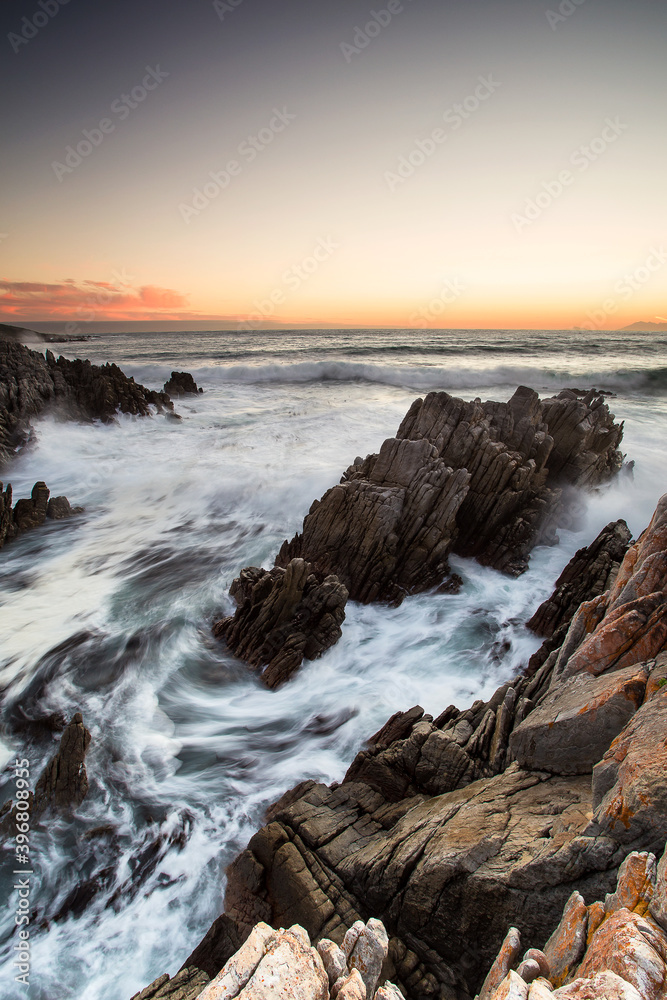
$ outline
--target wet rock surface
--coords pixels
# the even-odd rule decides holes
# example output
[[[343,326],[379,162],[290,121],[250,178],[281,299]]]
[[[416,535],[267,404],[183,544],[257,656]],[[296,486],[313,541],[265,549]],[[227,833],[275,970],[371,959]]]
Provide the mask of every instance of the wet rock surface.
[[[340,638],[348,592],[335,576],[320,577],[312,572],[309,563],[294,558],[285,569],[278,568],[268,571],[253,567],[245,569],[234,582],[230,592],[239,605],[235,614],[216,623],[212,629],[217,638],[224,639],[231,650],[248,664],[261,670],[261,679],[269,688],[275,688],[287,680],[298,668],[304,659],[315,660]]]
[[[164,385],[163,392],[170,396],[181,396],[191,394],[203,393],[203,389],[198,387],[192,375],[187,372],[182,372],[172,371],[170,379]]]
[[[0,548],[23,532],[39,527],[47,520],[62,520],[83,513],[83,507],[72,507],[65,496],[51,498],[49,490],[44,482],[39,482],[34,485],[30,499],[20,499],[12,507],[12,488],[10,483],[5,489],[0,481]]]
[[[113,364],[98,366],[84,360],[69,360],[63,357],[56,358],[50,350],[43,355],[13,340],[0,338],[0,467],[21,447],[29,441],[32,434],[30,420],[48,411],[67,419],[112,421],[118,412],[148,416],[153,405],[160,412],[173,412],[173,404],[165,393],[148,389],[125,375],[119,367]]]

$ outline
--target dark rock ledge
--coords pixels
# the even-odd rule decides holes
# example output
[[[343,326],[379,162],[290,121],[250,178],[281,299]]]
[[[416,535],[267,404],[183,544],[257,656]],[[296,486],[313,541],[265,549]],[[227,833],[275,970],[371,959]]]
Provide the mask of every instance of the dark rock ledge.
[[[620,468],[624,457],[618,449],[623,433],[600,393],[564,390],[552,399],[541,400],[533,390],[521,386],[508,403],[472,401],[468,403],[444,393],[432,393],[412,404],[395,437],[385,440],[378,454],[356,459],[336,485],[311,506],[300,534],[283,543],[271,574],[253,567],[243,570],[230,591],[240,604],[235,616],[216,624],[214,631],[240,659],[259,669],[273,661],[277,639],[290,651],[277,671],[271,666],[260,675],[271,688],[289,677],[314,647],[317,655],[338,640],[346,594],[355,601],[400,603],[406,596],[435,587],[454,591],[460,582],[447,563],[451,551],[515,576],[527,569],[529,553],[536,544],[556,543],[555,526],[568,519],[575,488],[589,489],[609,480]],[[326,600],[337,624],[321,631],[318,616],[311,614],[308,604],[276,619],[275,591],[284,570],[293,578],[296,566],[309,566],[308,573],[328,590]],[[570,584],[568,608],[578,602],[579,592]],[[602,579],[604,557],[589,572]],[[253,579],[252,597],[244,581]],[[565,591],[555,599],[560,607]]]
[[[203,987],[236,952],[224,975],[240,967],[240,945],[265,925],[308,934],[324,961],[360,921],[381,920],[390,935],[378,999],[467,1000],[481,990],[480,1000],[548,1000],[549,995],[586,1000],[663,1000],[667,990],[667,857],[655,868],[667,839],[667,495],[639,540],[630,546],[622,521],[608,526],[588,549],[577,553],[556,590],[535,617],[551,635],[525,675],[500,688],[493,698],[461,712],[451,705],[435,720],[418,707],[393,717],[357,756],[341,784],[329,787],[308,780],[284,795],[267,813],[266,823],[228,870],[224,912],[173,980],[162,977],[141,993],[142,1000],[209,1000],[221,996],[250,1000],[264,996],[256,978],[221,993],[225,980]],[[364,997],[349,978],[310,996]],[[250,970],[273,954],[269,935]],[[574,610],[567,582],[574,582],[582,603]],[[531,946],[521,960],[521,939]]]

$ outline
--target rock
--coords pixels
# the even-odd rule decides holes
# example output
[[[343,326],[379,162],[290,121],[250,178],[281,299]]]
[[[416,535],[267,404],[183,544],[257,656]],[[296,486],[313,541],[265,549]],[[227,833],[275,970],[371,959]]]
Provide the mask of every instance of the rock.
[[[65,810],[80,805],[88,792],[88,780],[84,761],[92,737],[84,725],[81,713],[77,712],[63,732],[58,751],[45,768],[36,784],[34,800],[34,814],[38,815],[48,809]]]
[[[372,994],[367,994],[367,990],[361,975],[357,969],[353,969],[350,973],[338,980],[331,991],[332,1000],[366,1000],[367,996],[372,996]]]
[[[528,986],[521,977],[515,971],[510,971],[492,996],[492,1000],[528,1000],[529,990]]]
[[[489,1000],[512,969],[520,953],[521,945],[521,934],[517,928],[511,927],[494,962],[485,979],[479,994],[478,1000]]]
[[[213,924],[202,940],[184,963],[180,971],[190,968],[202,971],[206,976],[207,981],[216,977],[218,973],[241,946],[244,939],[240,933],[236,923],[229,918],[226,914],[222,914]]]
[[[266,951],[247,984],[237,995],[240,1000],[284,1000],[329,1000],[328,980],[318,953],[305,942],[303,928],[291,928],[286,931],[277,931],[267,946]],[[226,1000],[234,994],[221,994],[214,1000]]]
[[[57,520],[66,519],[84,512],[84,508],[79,506],[73,508],[66,496],[60,496],[58,497],[51,497],[48,502],[47,512],[46,514],[47,518]]]
[[[527,960],[523,960],[516,970],[518,975],[522,978],[525,983],[530,984],[540,976],[541,972],[539,963],[532,959]]]
[[[276,931],[265,923],[261,922],[254,927],[246,941],[224,966],[218,974],[206,987],[200,994],[200,1000],[227,1000],[237,996],[242,991],[253,975],[265,954],[270,944],[276,938]]]
[[[523,957],[524,962],[532,961],[536,963],[539,969],[539,976],[547,981],[551,974],[549,962],[544,952],[539,949],[533,948],[529,948],[525,953]]]
[[[566,641],[567,655],[556,669],[554,674],[568,677],[585,670],[596,675],[611,669],[620,669],[633,663],[646,662],[667,648],[667,494],[659,501],[650,524],[637,543],[629,549],[621,565],[614,585],[606,596],[597,599],[596,610],[598,621],[591,621],[591,627],[574,626],[582,616],[583,607],[573,620]]]
[[[556,986],[560,986],[570,976],[581,960],[586,948],[587,932],[587,909],[583,898],[579,892],[575,890],[569,898],[560,923],[545,945],[543,950],[549,965],[551,982]]]
[[[628,982],[613,972],[605,971],[590,979],[579,978],[567,986],[557,989],[551,996],[560,1000],[647,1000]]]
[[[354,943],[348,958],[348,967],[352,970],[358,970],[365,986],[365,995],[373,997],[383,965],[388,953],[388,939],[386,931],[381,921],[371,918],[360,932]]]
[[[558,579],[553,593],[538,609],[527,623],[527,627],[541,636],[551,637],[561,627],[569,622],[581,604],[602,594],[610,587],[630,544],[631,534],[624,520],[618,520],[607,525],[590,545],[577,551]]]
[[[118,411],[143,416],[148,415],[152,405],[160,412],[173,410],[173,405],[166,394],[147,389],[129,378],[115,365],[96,366],[87,361],[57,358],[48,349],[45,356],[24,346],[17,341],[0,338],[0,467],[21,447],[27,443],[31,434],[30,421],[41,414],[52,412],[67,419],[112,421]]]
[[[347,956],[334,942],[328,939],[321,939],[317,945],[317,950],[321,958],[331,986],[339,979],[344,977],[347,972]]]
[[[44,482],[39,482],[34,485],[31,494],[31,499],[18,500],[14,508],[14,522],[18,533],[37,527],[43,524],[46,518],[49,498],[49,491]]]
[[[387,981],[384,985],[377,990],[374,1000],[404,1000],[403,994],[400,991],[395,985]]]
[[[643,1000],[663,1000],[667,989],[667,936],[655,925],[626,909],[620,909],[607,918],[594,935],[577,973],[579,978],[589,978],[601,972],[612,971],[636,988]]]
[[[664,777],[667,772],[667,687],[663,686],[643,705],[613,742],[599,763],[594,767],[592,784],[594,816],[589,831],[613,836],[618,842],[628,844],[640,840],[644,849],[655,852],[662,850],[667,838],[667,788]]]
[[[586,673],[572,677],[566,684],[557,685],[512,733],[509,742],[511,756],[523,767],[563,774],[589,773],[643,702],[649,670],[643,665],[635,665],[597,678]]]
[[[551,985],[547,980],[540,978],[531,983],[528,995],[528,1000],[551,1000],[552,996],[552,989]]]
[[[170,396],[178,396],[202,393],[203,389],[199,388],[196,384],[191,374],[186,372],[180,372],[172,371],[170,379],[165,384],[163,389],[164,393]]]
[[[647,913],[655,890],[656,880],[656,859],[654,855],[647,852],[632,852],[626,858],[619,869],[616,891],[606,897],[604,909],[607,916],[622,908],[634,911],[643,916]]]
[[[279,568],[267,571],[252,567],[245,570],[232,586],[231,593],[240,604],[235,614],[218,622],[212,627],[216,637],[225,640],[233,653],[253,667],[261,668],[261,678],[268,687],[275,688],[289,678],[298,668],[304,659],[316,659],[340,638],[347,592],[336,577],[321,578],[311,571],[310,564],[295,558],[284,570]]]
[[[21,533],[43,525],[47,518],[54,519],[68,518],[83,512],[83,507],[72,508],[67,498],[63,496],[49,499],[49,491],[45,483],[40,481],[34,485],[30,499],[19,499],[12,509],[12,488],[9,483],[3,493],[3,485],[0,481],[0,548]]]
[[[654,892],[649,909],[650,915],[663,930],[667,932],[667,846],[658,865]]]
[[[166,974],[159,977],[148,987],[134,996],[131,1000],[193,1000],[201,995],[202,988],[206,985],[208,977],[199,969],[183,969],[172,979]]]
[[[406,595],[440,585],[449,575],[447,555],[451,550],[514,575],[526,570],[528,553],[537,542],[555,541],[553,523],[561,497],[557,483],[593,485],[610,477],[621,464],[616,448],[622,434],[600,396],[589,394],[581,398],[569,391],[541,403],[534,391],[521,387],[507,404],[466,402],[438,392],[414,402],[395,436],[385,441],[378,454],[356,461],[320,502],[315,502],[304,521],[302,533],[283,545],[275,564],[285,566],[295,557],[307,559],[320,574],[336,574],[355,600],[400,602]],[[553,450],[557,456],[556,469],[547,466]]]

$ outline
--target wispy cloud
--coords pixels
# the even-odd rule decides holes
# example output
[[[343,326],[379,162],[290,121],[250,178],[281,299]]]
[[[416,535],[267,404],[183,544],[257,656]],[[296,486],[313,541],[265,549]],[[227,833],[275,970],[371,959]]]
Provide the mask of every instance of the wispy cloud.
[[[135,320],[158,318],[173,320],[199,318],[200,314],[188,308],[188,297],[177,290],[150,285],[135,286],[89,279],[77,280],[69,278],[56,283],[0,280],[0,313],[16,318],[43,321],[73,318],[83,320],[94,319]]]

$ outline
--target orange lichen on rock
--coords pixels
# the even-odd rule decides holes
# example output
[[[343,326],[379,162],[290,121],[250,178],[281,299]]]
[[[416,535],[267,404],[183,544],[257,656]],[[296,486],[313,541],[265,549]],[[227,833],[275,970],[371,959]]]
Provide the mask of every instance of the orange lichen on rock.
[[[611,608],[640,596],[640,591],[645,594],[659,590],[667,590],[667,561],[660,561],[660,556],[664,557],[667,552],[667,493],[659,500],[650,523],[637,542],[628,550],[619,570],[615,583],[610,592],[609,601]],[[661,586],[654,585],[661,580]],[[659,559],[653,560],[654,555]]]
[[[551,982],[558,987],[567,980],[576,966],[580,962],[586,946],[588,911],[581,893],[575,891],[570,897],[565,907],[561,921],[543,949],[549,964]]]
[[[667,936],[652,920],[648,920],[623,907],[607,918],[595,934],[577,971],[577,977],[588,978],[605,971],[614,972],[637,989],[643,1000],[664,1000],[667,989]]]

